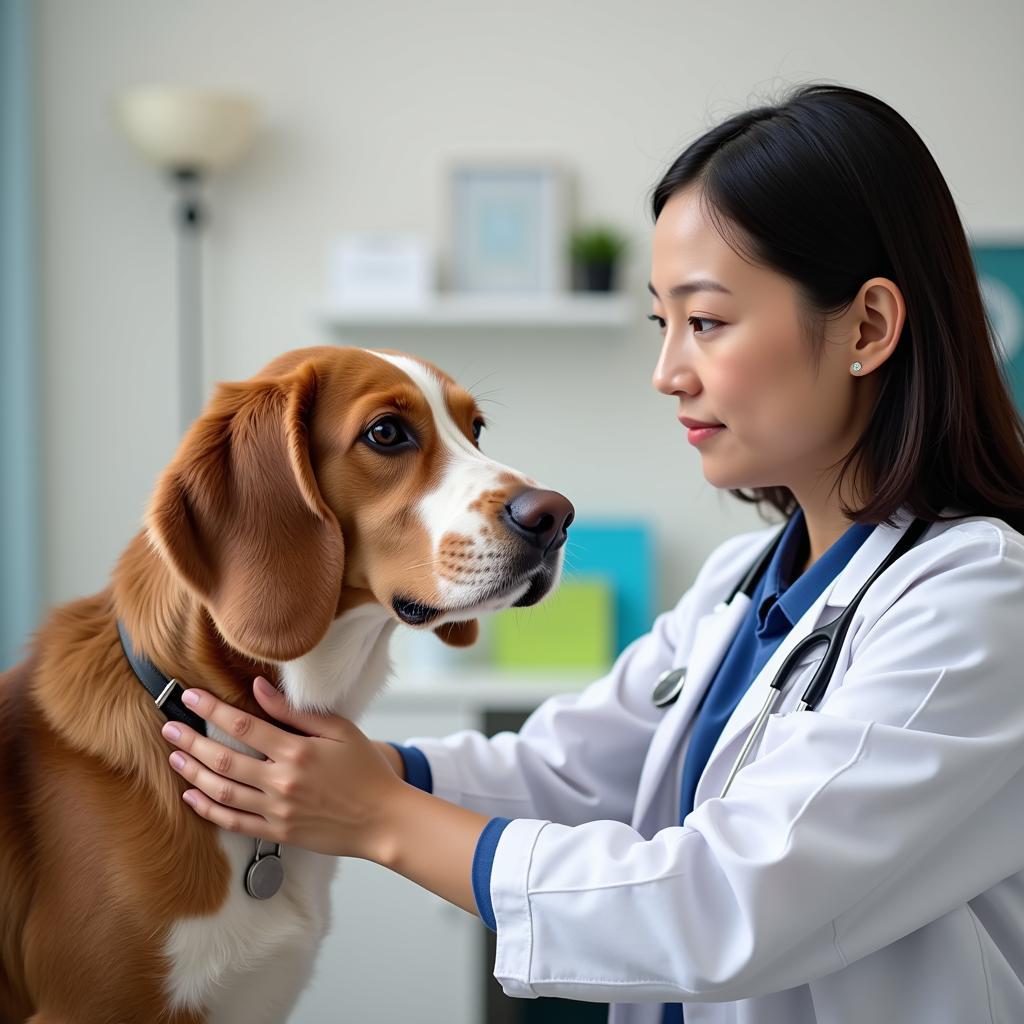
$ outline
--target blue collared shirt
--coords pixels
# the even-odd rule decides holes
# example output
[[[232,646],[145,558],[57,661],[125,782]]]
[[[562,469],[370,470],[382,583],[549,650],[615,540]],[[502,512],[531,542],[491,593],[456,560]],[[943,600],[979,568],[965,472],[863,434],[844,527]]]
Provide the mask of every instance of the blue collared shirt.
[[[693,808],[693,799],[699,779],[726,723],[749,687],[784,638],[846,564],[874,529],[873,525],[853,524],[811,567],[796,578],[809,553],[809,543],[803,511],[798,508],[785,527],[781,542],[754,592],[750,607],[698,710],[685,760],[680,802],[680,824]]]
[[[838,574],[875,527],[854,523],[799,579],[793,579],[810,551],[803,511],[798,507],[784,528],[783,537],[753,595],[751,605],[698,710],[684,764],[679,823],[690,813],[697,783],[724,726],[747,689],[784,637]],[[493,860],[500,835],[511,819],[496,816],[489,821],[478,840],[472,864],[472,884],[480,918],[493,931],[497,931],[490,895],[490,879]],[[418,748],[391,743],[402,754],[407,782],[431,793],[432,779],[427,757]],[[666,1020],[681,1020],[678,1004],[666,1004]],[[669,1016],[674,1007],[677,1016]]]
[[[680,825],[693,809],[693,800],[699,779],[727,721],[754,680],[784,638],[846,564],[874,529],[873,525],[853,524],[810,568],[795,579],[809,552],[809,542],[803,511],[799,507],[785,527],[781,541],[753,594],[750,606],[698,709],[684,762],[679,811]],[[681,1003],[664,1004],[661,1024],[680,1024],[683,1020]]]

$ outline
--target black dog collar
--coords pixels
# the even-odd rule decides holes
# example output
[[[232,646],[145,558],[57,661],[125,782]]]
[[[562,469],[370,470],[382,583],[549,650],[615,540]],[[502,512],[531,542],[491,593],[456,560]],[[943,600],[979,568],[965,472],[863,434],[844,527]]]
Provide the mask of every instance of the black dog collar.
[[[184,689],[176,679],[169,679],[147,658],[135,650],[122,622],[118,618],[117,626],[122,648],[137,678],[152,696],[157,707],[170,719],[184,723],[203,735],[206,735],[206,722],[186,706],[181,699]]]
[[[181,700],[184,690],[175,679],[169,679],[147,658],[135,650],[122,622],[118,618],[117,626],[122,648],[136,676],[153,698],[157,706],[168,718],[185,723],[203,735],[207,735],[205,721],[185,706]],[[270,842],[274,852],[264,853],[261,848],[264,840],[256,838],[254,858],[246,870],[243,880],[246,893],[255,899],[264,900],[269,899],[278,891],[284,880],[281,844]]]

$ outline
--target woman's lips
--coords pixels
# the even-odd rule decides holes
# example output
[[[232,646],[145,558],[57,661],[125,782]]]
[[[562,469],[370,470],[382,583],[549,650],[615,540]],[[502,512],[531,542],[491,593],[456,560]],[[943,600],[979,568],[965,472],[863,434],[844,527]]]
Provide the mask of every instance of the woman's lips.
[[[726,428],[722,425],[712,427],[688,428],[687,433],[687,438],[690,443],[695,445],[725,429]]]
[[[720,423],[706,423],[681,414],[676,417],[683,426],[687,428],[688,441],[692,444],[697,444],[724,429],[724,425]]]

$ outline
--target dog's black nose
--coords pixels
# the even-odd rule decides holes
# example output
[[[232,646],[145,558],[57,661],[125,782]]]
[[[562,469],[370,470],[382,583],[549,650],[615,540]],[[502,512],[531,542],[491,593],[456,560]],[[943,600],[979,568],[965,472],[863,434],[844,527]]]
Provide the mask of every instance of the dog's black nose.
[[[566,540],[566,531],[574,517],[574,508],[567,498],[556,491],[533,489],[522,492],[507,503],[504,509],[506,520],[512,529],[544,554],[558,549]]]

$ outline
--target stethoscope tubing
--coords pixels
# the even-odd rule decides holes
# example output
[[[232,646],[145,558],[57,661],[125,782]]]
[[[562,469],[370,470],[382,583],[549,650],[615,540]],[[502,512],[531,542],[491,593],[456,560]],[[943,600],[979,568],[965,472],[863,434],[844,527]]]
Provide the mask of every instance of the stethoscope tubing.
[[[863,596],[880,575],[913,546],[930,524],[926,520],[915,518],[897,543],[838,616],[800,640],[788,654],[770,684],[768,695],[726,780],[720,797],[726,796],[736,775],[744,765],[778,700],[785,692],[787,680],[796,664],[813,648],[825,643],[826,649],[795,711],[815,710],[827,692],[839,655],[843,640],[852,621],[853,615]],[[723,605],[728,606],[739,592],[751,599],[762,576],[775,552],[784,531],[784,526],[777,534],[733,590]],[[664,706],[670,700],[662,700],[658,706]]]
[[[786,679],[798,661],[811,649],[824,643],[826,650],[795,711],[813,711],[820,703],[829,685],[845,635],[852,621],[853,615],[861,600],[874,581],[912,546],[929,526],[927,521],[915,518],[897,543],[864,584],[846,607],[837,617],[804,637],[789,653],[770,684],[768,697],[752,727],[746,741],[729,774],[720,796],[725,797],[736,775],[743,766],[754,744],[761,734],[777,700],[784,692]],[[771,544],[772,553],[782,533]],[[767,563],[763,558],[758,561],[758,567],[763,561],[766,568]],[[756,582],[749,592],[752,596]]]

